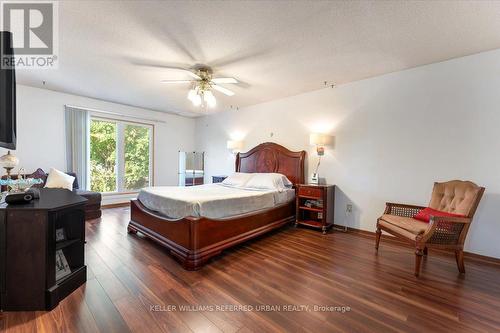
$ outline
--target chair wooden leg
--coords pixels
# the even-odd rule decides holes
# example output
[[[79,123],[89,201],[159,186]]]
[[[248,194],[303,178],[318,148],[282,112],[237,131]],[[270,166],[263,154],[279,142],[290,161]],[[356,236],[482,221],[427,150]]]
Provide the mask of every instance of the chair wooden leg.
[[[464,258],[463,250],[456,250],[455,253],[456,260],[458,269],[460,273],[465,273]]]
[[[423,250],[419,248],[417,248],[415,252],[416,257],[415,266],[415,273],[414,273],[416,277],[418,277],[420,272],[420,268],[422,260],[423,254]]]
[[[426,257],[428,254],[428,249],[426,246],[423,251],[423,253]]]
[[[376,234],[376,242],[375,246],[376,250],[378,250],[381,237],[382,231],[381,233],[381,229],[377,227]]]

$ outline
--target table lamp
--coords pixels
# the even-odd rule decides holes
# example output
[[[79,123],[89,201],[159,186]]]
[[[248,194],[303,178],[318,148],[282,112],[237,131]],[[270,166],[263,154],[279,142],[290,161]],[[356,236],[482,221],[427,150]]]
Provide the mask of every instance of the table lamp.
[[[12,155],[10,151],[8,151],[8,153],[0,157],[0,166],[7,170],[6,171],[8,178],[10,178],[11,172],[11,170],[19,164],[19,160],[16,156]]]
[[[227,149],[228,149],[232,150],[233,154],[235,154],[239,152],[242,148],[243,146],[243,142],[241,141],[234,140],[230,140],[228,141],[227,142]]]
[[[329,135],[321,133],[311,133],[309,139],[311,145],[316,146],[316,150],[318,157],[318,162],[315,171],[311,176],[310,183],[315,184],[319,184],[319,177],[318,170],[321,162],[321,158],[324,154],[325,148],[323,148],[331,143],[333,138]]]

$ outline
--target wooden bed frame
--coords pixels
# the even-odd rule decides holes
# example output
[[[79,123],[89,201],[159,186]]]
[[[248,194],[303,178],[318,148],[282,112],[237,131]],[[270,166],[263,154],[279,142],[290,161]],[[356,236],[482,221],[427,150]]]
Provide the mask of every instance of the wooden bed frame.
[[[255,213],[250,213],[227,219],[213,219],[202,217],[188,217],[175,221],[169,221],[159,214],[148,209],[138,200],[131,200],[131,220],[128,226],[128,233],[135,233],[139,232],[169,249],[171,254],[188,270],[195,270],[200,268],[212,257],[220,253],[225,249],[280,227],[289,222],[293,222],[295,217],[295,201]],[[236,158],[236,172],[257,172],[264,173],[277,172],[285,175],[294,185],[304,182],[304,169],[305,151],[293,152],[275,143],[264,143],[255,147],[246,153],[237,153]]]

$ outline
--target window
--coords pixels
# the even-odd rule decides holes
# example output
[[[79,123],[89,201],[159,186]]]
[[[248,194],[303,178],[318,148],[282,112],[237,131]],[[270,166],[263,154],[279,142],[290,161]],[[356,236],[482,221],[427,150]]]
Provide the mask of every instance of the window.
[[[153,126],[149,125],[92,117],[90,127],[90,186],[92,191],[103,192],[121,192],[134,191],[151,184],[152,162],[152,140]]]

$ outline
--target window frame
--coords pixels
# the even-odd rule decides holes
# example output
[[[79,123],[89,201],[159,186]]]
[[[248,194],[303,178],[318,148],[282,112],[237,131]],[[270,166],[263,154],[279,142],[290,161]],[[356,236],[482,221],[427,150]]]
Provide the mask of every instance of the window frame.
[[[103,116],[98,114],[90,113],[89,121],[92,122],[92,120],[112,122],[116,123],[116,162],[115,166],[116,180],[116,191],[99,192],[104,196],[138,194],[140,189],[134,190],[124,189],[125,154],[124,153],[125,140],[124,136],[126,124],[145,127],[150,128],[149,135],[149,174],[150,178],[148,186],[154,186],[155,182],[154,171],[155,170],[154,165],[155,158],[154,153],[155,149],[155,124],[153,123],[135,121],[124,119]],[[90,153],[87,163],[89,172],[89,189],[91,184],[90,159]],[[90,139],[89,141],[89,150],[90,148]]]

